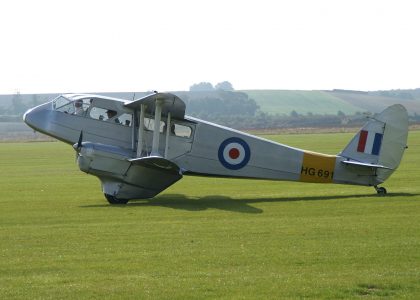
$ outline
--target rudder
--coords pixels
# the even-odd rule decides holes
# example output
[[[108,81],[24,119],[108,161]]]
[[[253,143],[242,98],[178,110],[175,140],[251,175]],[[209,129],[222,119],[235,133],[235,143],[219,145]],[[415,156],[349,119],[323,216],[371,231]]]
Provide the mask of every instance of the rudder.
[[[405,107],[399,104],[395,104],[387,108],[377,116],[371,118],[355,136],[345,148],[338,156],[344,157],[345,159],[372,166],[376,168],[376,176],[378,182],[383,182],[393,173],[400,163],[407,144],[408,130],[408,115]]]

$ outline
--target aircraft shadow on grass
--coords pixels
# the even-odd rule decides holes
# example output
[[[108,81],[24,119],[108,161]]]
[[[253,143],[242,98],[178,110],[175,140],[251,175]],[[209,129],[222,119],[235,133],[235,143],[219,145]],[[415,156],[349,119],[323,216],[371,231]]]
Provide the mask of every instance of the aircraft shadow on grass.
[[[87,208],[104,207],[112,209],[116,208],[129,209],[135,207],[144,207],[157,206],[190,211],[203,211],[209,209],[216,209],[241,213],[258,214],[263,213],[262,209],[253,206],[249,204],[277,202],[310,201],[335,200],[339,199],[356,198],[375,198],[382,199],[376,194],[346,195],[316,196],[296,197],[263,198],[243,199],[234,199],[229,197],[217,195],[212,195],[199,198],[190,198],[181,194],[167,194],[150,199],[140,200],[131,202],[127,205],[113,205],[111,206],[107,204],[91,205],[85,205],[80,207]],[[388,193],[384,199],[391,197],[407,197],[416,196],[420,194],[404,193]]]

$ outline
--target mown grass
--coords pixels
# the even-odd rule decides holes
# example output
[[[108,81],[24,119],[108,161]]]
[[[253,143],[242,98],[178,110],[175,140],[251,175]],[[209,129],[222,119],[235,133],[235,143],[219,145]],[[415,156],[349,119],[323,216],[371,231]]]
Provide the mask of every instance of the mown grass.
[[[0,144],[0,299],[154,298],[175,299],[220,298],[228,299],[305,298],[323,299],[374,298],[420,299],[420,199],[419,174],[420,131],[409,134],[409,147],[400,168],[385,185],[390,193],[388,197],[377,197],[372,188],[350,186],[303,184],[296,183],[187,177],[154,199],[133,202],[125,206],[109,206],[101,195],[99,181],[77,169],[72,148],[59,142]],[[272,139],[295,146],[334,154],[346,145],[352,134],[309,134],[301,135],[267,136]]]

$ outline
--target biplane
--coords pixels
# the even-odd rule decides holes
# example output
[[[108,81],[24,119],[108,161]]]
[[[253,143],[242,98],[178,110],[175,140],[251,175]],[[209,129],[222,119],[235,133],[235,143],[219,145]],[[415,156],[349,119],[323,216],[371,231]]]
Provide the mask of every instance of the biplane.
[[[405,108],[397,103],[387,108],[381,113],[371,118],[338,155],[328,155],[295,148],[209,122],[185,115],[186,104],[175,94],[157,92],[132,101],[90,94],[64,94],[29,110],[23,116],[24,121],[32,128],[73,146],[76,152],[78,165],[81,171],[98,177],[101,183],[103,193],[110,204],[126,204],[129,200],[150,198],[155,196],[187,175],[296,181],[315,183],[330,183],[372,186],[380,196],[386,194],[386,189],[380,185],[387,180],[399,165],[406,147],[408,131],[408,116]]]

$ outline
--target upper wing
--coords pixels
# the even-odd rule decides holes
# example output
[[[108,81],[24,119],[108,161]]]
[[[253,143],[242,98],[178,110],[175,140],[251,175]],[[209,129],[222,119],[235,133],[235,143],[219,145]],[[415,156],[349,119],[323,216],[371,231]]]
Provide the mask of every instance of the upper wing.
[[[125,106],[134,109],[140,109],[140,107],[143,103],[145,106],[145,112],[152,115],[154,114],[156,103],[156,101],[162,101],[162,116],[167,116],[168,112],[171,112],[171,117],[180,120],[184,119],[186,106],[184,102],[177,96],[173,94],[169,93],[155,93],[133,101],[125,104]]]

